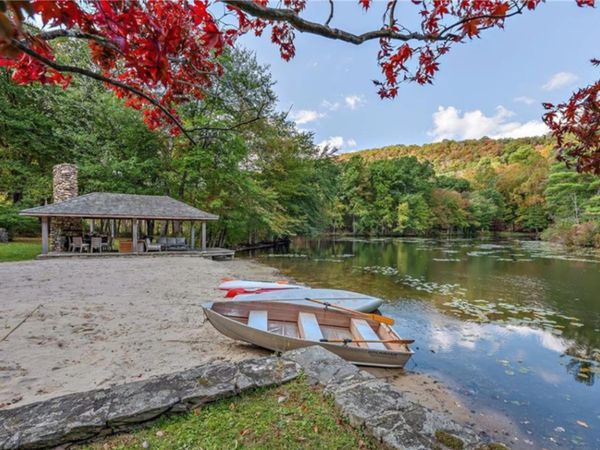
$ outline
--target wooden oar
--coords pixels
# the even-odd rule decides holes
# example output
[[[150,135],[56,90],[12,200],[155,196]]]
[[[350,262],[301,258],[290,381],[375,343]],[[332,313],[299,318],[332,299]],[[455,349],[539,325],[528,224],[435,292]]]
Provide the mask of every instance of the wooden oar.
[[[323,305],[327,307],[339,309],[344,311],[376,321],[380,323],[384,323],[392,326],[395,322],[392,318],[376,314],[367,313],[361,312],[348,308],[333,304],[323,301],[306,297],[305,300],[309,301]]]
[[[365,296],[363,297],[329,297],[325,300],[320,300],[323,301],[335,300],[336,302],[341,301],[361,301],[367,299],[377,299],[374,297]],[[260,299],[246,300],[249,301],[274,302],[293,302],[299,300],[304,300],[301,298],[269,298],[267,299]],[[243,297],[247,294],[239,294],[239,300],[236,295],[236,297],[231,297],[231,301],[246,301]],[[250,295],[255,295],[257,294],[251,293],[247,293]],[[266,292],[266,294],[270,294],[272,292]],[[290,289],[286,291],[293,291]],[[303,299],[306,300],[306,298]]]
[[[335,340],[327,339],[320,339],[320,342],[331,343],[342,343],[346,344],[351,343],[388,343],[407,344],[411,344],[416,341],[413,339],[403,339],[381,340],[365,340],[343,339],[333,339]]]

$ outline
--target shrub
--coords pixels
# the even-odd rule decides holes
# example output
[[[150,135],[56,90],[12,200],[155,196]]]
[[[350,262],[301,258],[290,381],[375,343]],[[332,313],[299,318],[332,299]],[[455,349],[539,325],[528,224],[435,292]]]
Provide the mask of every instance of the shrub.
[[[543,240],[558,243],[565,245],[571,245],[569,242],[569,237],[571,230],[574,225],[572,221],[564,220],[566,221],[561,221],[554,224],[542,232],[541,236]]]
[[[552,242],[560,243],[567,246],[590,247],[596,247],[600,248],[600,224],[594,221],[590,221],[579,224],[568,221],[562,221],[551,226],[542,233],[542,239]]]
[[[595,239],[599,232],[600,234],[600,227],[598,223],[592,221],[588,221],[581,224],[574,225],[571,229],[570,236],[570,245],[585,247],[593,247],[595,244]]]
[[[11,238],[16,235],[29,236],[35,236],[40,234],[39,220],[31,217],[18,216],[19,209],[13,205],[0,202],[0,228],[5,228],[8,232]]]

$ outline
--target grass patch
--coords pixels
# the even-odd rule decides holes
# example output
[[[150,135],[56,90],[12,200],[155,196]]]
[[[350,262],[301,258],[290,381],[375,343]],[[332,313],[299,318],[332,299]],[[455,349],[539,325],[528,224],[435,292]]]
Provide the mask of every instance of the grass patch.
[[[464,447],[464,442],[459,438],[449,433],[439,430],[435,432],[435,437],[438,442],[448,448],[454,450],[462,450]]]
[[[39,239],[35,238],[18,238],[13,241],[6,243],[0,243],[0,262],[6,262],[28,260],[34,259],[35,257],[41,253],[41,244]]]
[[[189,449],[229,449],[252,448],[269,449],[273,448],[292,449],[373,449],[381,447],[374,439],[367,437],[359,430],[352,428],[337,410],[332,400],[324,396],[318,387],[310,386],[302,377],[284,385],[269,389],[261,389],[232,398],[211,403],[189,413],[164,417],[150,426],[125,434],[120,434],[82,447],[87,450],[125,450],[142,448],[178,450]]]
[[[509,448],[504,445],[500,443],[490,443],[479,447],[475,450],[510,450]]]

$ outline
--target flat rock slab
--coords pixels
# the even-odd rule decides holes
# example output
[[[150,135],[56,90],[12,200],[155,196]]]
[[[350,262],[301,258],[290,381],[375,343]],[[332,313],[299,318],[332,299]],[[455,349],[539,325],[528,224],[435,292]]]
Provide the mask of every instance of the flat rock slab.
[[[336,404],[353,426],[362,426],[371,435],[390,448],[408,450],[424,450],[453,448],[470,449],[485,448],[480,438],[474,431],[456,423],[445,413],[432,410],[412,401],[407,400],[405,395],[388,382],[381,380],[349,363],[319,346],[286,352],[283,357],[299,364],[310,382],[321,385],[326,393],[332,395]],[[454,447],[444,445],[453,440]]]
[[[336,405],[354,426],[364,427],[365,431],[389,448],[408,450],[421,450],[459,448],[467,450],[485,448],[479,436],[473,431],[452,421],[447,414],[432,410],[407,399],[405,395],[390,384],[360,369],[321,347],[315,346],[285,353],[282,357],[269,357],[230,363],[207,364],[187,370],[103,389],[71,394],[40,402],[0,411],[0,450],[47,448],[67,443],[87,440],[130,428],[134,425],[148,421],[168,412],[185,412],[206,403],[237,394],[248,389],[277,385],[293,379],[303,372],[310,382],[322,386],[326,394],[333,396]]]
[[[48,448],[66,443],[85,440],[129,428],[133,425],[151,420],[167,412],[183,412],[208,402],[234,395],[249,389],[280,384],[295,378],[302,372],[300,366],[291,360],[274,357],[268,357],[233,363],[207,364],[176,373],[157,376],[144,380],[86,392],[71,394],[6,410],[0,410],[0,450]]]

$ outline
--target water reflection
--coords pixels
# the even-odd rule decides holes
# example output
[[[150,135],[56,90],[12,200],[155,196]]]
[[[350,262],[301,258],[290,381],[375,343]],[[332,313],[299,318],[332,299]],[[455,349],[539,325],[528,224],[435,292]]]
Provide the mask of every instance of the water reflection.
[[[387,299],[382,312],[397,319],[396,327],[402,336],[417,338],[413,369],[440,375],[477,404],[501,410],[513,417],[531,437],[533,448],[600,448],[600,393],[594,381],[600,369],[600,254],[591,251],[575,252],[538,242],[518,240],[350,239],[322,240],[296,240],[288,250],[263,254],[269,264],[311,286],[355,290]]]

